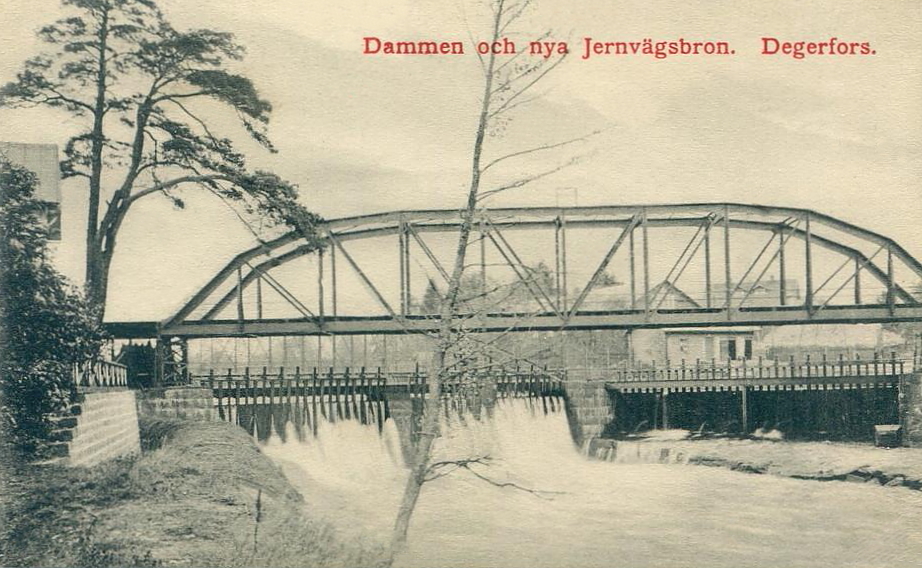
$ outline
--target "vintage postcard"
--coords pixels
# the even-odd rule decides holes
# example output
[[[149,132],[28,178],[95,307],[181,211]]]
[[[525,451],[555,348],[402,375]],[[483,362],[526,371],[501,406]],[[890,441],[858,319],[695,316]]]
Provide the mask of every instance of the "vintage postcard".
[[[753,567],[906,567],[922,562],[922,3],[869,1],[683,2],[524,0],[4,0],[0,16],[0,267],[0,566],[36,566]]]

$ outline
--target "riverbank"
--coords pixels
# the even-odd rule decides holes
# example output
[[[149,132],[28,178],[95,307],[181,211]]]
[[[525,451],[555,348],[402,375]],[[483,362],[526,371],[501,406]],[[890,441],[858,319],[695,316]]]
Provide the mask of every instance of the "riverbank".
[[[91,468],[20,466],[9,472],[0,540],[0,566],[218,566],[225,567],[268,566],[384,566],[385,552],[344,538],[327,524],[309,517],[309,509],[300,495],[243,430],[227,423],[159,421],[143,425],[142,436],[146,451],[139,457],[117,460]]]
[[[720,438],[690,439],[684,431],[669,431],[634,440],[594,439],[588,449],[589,455],[598,459],[628,463],[644,462],[679,463],[727,468],[737,471],[823,481],[846,481],[922,490],[922,448],[880,448],[867,444],[832,442],[809,442]]]

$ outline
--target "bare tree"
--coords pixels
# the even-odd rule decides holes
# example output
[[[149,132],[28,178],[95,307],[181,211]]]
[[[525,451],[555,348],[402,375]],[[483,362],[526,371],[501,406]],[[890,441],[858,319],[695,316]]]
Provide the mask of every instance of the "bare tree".
[[[555,54],[549,57],[531,57],[527,49],[522,48],[513,55],[499,55],[493,52],[478,55],[483,77],[482,100],[472,150],[470,177],[465,206],[461,212],[462,221],[447,290],[440,304],[439,325],[431,367],[428,375],[429,387],[424,401],[418,441],[392,535],[391,550],[394,555],[406,546],[408,527],[423,485],[426,481],[440,477],[447,471],[461,468],[471,471],[471,466],[489,461],[484,456],[449,462],[431,463],[433,443],[439,435],[442,385],[458,372],[457,361],[470,360],[469,347],[472,336],[465,331],[467,319],[473,319],[469,314],[463,314],[460,309],[472,300],[463,296],[467,254],[478,212],[485,200],[499,193],[518,188],[555,173],[576,161],[572,159],[551,166],[540,172],[494,183],[484,182],[499,164],[525,156],[556,150],[585,140],[589,136],[553,143],[549,143],[491,158],[485,158],[485,148],[488,137],[501,134],[510,119],[511,113],[536,98],[536,85],[564,61],[566,54]],[[531,6],[531,0],[491,0],[490,30],[487,41],[492,44],[510,35],[514,26]],[[541,277],[539,270],[526,279]],[[546,39],[550,34],[545,34],[535,39]]]

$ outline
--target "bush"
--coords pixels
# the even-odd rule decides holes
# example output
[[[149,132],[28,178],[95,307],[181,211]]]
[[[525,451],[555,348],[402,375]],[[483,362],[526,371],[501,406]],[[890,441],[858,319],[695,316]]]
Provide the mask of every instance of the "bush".
[[[82,294],[68,284],[63,276],[54,269],[49,258],[47,229],[39,220],[44,205],[33,196],[37,178],[32,172],[11,163],[0,154],[0,354],[0,427],[14,445],[29,452],[50,433],[49,416],[65,407],[73,390],[72,367],[76,363],[96,357],[105,338],[101,327]]]

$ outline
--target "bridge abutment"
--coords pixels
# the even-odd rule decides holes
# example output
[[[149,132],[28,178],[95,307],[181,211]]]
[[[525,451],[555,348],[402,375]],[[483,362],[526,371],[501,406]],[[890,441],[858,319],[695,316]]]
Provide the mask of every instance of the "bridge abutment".
[[[402,456],[405,464],[409,464],[414,456],[419,438],[420,423],[422,415],[423,399],[409,394],[393,393],[388,395],[388,404],[390,417],[396,426],[398,431]]]
[[[587,377],[571,372],[567,379],[565,401],[568,420],[572,436],[575,443],[581,447],[594,438],[600,437],[612,421],[614,417],[614,410],[612,400],[605,386],[605,381],[599,380],[592,380]]]
[[[922,447],[922,371],[917,370],[912,373],[906,374],[900,384],[900,419],[903,430],[903,444],[912,447]]]

